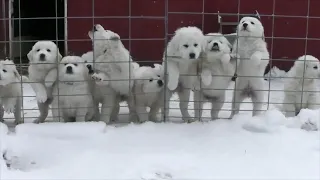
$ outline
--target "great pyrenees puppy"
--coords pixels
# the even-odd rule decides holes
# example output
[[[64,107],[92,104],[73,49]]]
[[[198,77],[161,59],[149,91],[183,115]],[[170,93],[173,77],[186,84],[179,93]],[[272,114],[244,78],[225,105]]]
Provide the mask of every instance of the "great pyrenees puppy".
[[[94,60],[94,56],[92,51],[90,51],[82,55],[82,59],[83,59],[85,64],[88,69],[91,76],[90,81],[89,79],[90,90],[93,96],[94,112],[94,120],[96,121],[100,121],[100,120],[101,113],[105,114],[106,106],[108,106],[109,101],[107,97],[109,93],[114,95],[114,90],[110,87],[109,83],[110,79],[107,74],[95,70]],[[120,104],[114,104],[114,109],[112,110],[111,117],[110,121],[117,121],[120,108]],[[99,104],[100,104],[104,105],[103,106],[100,114],[100,111]],[[104,117],[101,118],[104,119]]]
[[[295,61],[294,65],[288,73],[288,77],[289,77],[286,81],[284,88],[284,94],[285,94],[283,102],[283,112],[284,110],[287,117],[292,117],[298,115],[301,109],[307,108],[310,109],[315,109],[320,108],[320,90],[317,86],[317,81],[320,77],[320,60],[310,55],[305,55],[300,57]]]
[[[82,122],[87,121],[92,119],[93,115],[93,101],[88,81],[89,79],[89,72],[82,58],[77,56],[65,56],[61,61],[58,67],[58,81],[54,84],[53,93],[52,112],[54,121],[60,121],[60,117],[66,122],[73,122],[71,121]]]
[[[22,93],[21,80],[24,82],[29,80],[26,77],[22,76],[22,79],[18,72],[14,63],[10,60],[0,60],[0,122],[4,122],[3,115],[4,117],[4,112],[10,113],[14,113],[14,117],[15,119],[14,123],[19,124],[23,122],[21,118],[22,97]]]
[[[136,80],[134,84],[133,90],[134,100],[134,105],[140,123],[144,122],[150,120],[148,121],[158,122],[157,117],[157,113],[159,113],[159,110],[163,108],[164,101],[163,96],[164,98],[164,72],[161,65],[155,65],[155,68],[144,66],[140,67],[140,68],[135,70],[135,76]],[[150,108],[149,114],[147,111],[146,107]]]
[[[190,97],[190,91],[194,88],[194,84],[196,80],[197,72],[197,62],[201,53],[205,47],[205,38],[202,31],[196,27],[183,27],[176,30],[173,37],[168,44],[163,58],[163,66],[167,68],[167,81],[168,79],[167,85],[168,89],[166,97],[165,109],[165,119],[167,119],[169,114],[169,102],[171,97],[174,92],[177,92],[180,100],[180,110],[182,115],[182,119],[187,122],[193,121],[188,111],[188,105]]]
[[[264,97],[264,82],[264,75],[265,69],[269,62],[269,53],[267,49],[267,45],[264,39],[264,28],[261,22],[257,18],[251,17],[243,17],[240,21],[237,27],[237,32],[238,36],[234,43],[232,53],[238,58],[238,66],[236,72],[237,76],[232,103],[232,111],[230,117],[231,119],[235,114],[239,113],[240,105],[246,97],[250,97],[252,101],[253,105],[252,116],[258,115],[261,111],[263,103]]]
[[[100,24],[94,26],[93,31],[89,31],[89,37],[92,39],[94,46],[95,65],[94,70],[98,73],[103,73],[102,75],[109,78],[109,82],[108,86],[112,88],[113,92],[108,93],[104,93],[105,99],[109,99],[106,105],[102,104],[102,110],[104,113],[101,112],[101,116],[100,120],[102,120],[109,124],[110,120],[110,113],[114,110],[118,113],[119,110],[114,105],[126,100],[128,104],[129,110],[132,116],[133,109],[132,104],[132,95],[131,93],[134,81],[134,75],[133,73],[136,66],[133,62],[128,50],[123,45],[118,34],[109,30],[105,30]]]
[[[44,122],[48,114],[49,106],[52,101],[52,92],[53,82],[47,82],[52,81],[56,79],[57,74],[56,69],[57,69],[57,65],[62,58],[58,48],[57,48],[56,44],[51,41],[38,41],[32,48],[32,49],[27,56],[29,60],[29,66],[28,70],[30,83],[32,87],[36,94],[36,97],[40,114],[38,118],[33,123],[40,123]]]
[[[211,102],[212,106],[211,111],[211,119],[214,120],[218,118],[218,114],[222,107],[225,101],[225,93],[230,83],[235,71],[235,61],[231,61],[231,45],[227,39],[223,35],[219,33],[208,33],[206,37],[207,46],[200,59],[198,67],[199,67],[198,71],[201,75],[197,82],[196,90],[194,92],[194,103],[195,117],[201,119],[204,100]]]

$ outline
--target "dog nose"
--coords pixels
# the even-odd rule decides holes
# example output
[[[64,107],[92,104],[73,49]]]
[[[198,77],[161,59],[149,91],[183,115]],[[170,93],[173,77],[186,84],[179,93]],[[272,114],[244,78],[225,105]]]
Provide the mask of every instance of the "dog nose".
[[[72,72],[72,68],[73,67],[69,66],[66,68],[67,72],[67,73],[71,73]]]
[[[160,87],[163,86],[163,81],[162,80],[158,80],[157,83]]]
[[[195,53],[190,53],[189,55],[190,59],[194,59],[195,57]]]
[[[93,30],[94,32],[97,31],[96,25],[94,25]]]
[[[40,59],[45,59],[45,54],[40,54]]]
[[[213,46],[218,47],[218,43],[215,42],[214,44],[213,42]]]
[[[248,24],[246,23],[244,23],[243,26],[245,29],[247,28]]]
[[[93,67],[89,64],[87,64],[86,66],[90,71],[92,68]]]

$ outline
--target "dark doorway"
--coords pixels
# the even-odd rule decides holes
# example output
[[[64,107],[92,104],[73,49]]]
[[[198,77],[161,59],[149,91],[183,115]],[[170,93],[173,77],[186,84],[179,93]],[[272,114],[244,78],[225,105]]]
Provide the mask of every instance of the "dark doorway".
[[[16,49],[20,49],[20,60],[26,58],[26,52],[36,41],[41,40],[50,40],[56,43],[58,46],[61,54],[64,55],[64,29],[65,31],[64,22],[64,0],[14,0],[13,7],[13,15],[12,13],[14,19],[13,24],[13,31],[14,41],[19,40],[21,36],[22,43],[18,45],[25,47],[21,48],[14,48],[15,47],[13,44],[13,51]],[[23,45],[23,41],[29,41],[24,44]],[[22,18],[20,20],[15,18]],[[21,61],[25,64],[24,60]],[[18,52],[14,52],[16,54]]]

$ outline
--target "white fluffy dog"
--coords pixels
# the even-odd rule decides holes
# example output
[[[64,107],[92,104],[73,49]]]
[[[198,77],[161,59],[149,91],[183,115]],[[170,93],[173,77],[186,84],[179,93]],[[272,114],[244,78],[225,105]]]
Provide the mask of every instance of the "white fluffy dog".
[[[129,107],[129,111],[132,112],[133,109],[132,104],[132,97],[131,92],[133,85],[134,81],[134,77],[133,73],[136,66],[132,61],[131,57],[128,51],[122,43],[118,34],[108,30],[106,30],[100,25],[94,25],[94,31],[89,31],[89,36],[92,40],[94,44],[94,55],[96,59],[96,65],[94,69],[96,72],[92,77],[99,82],[100,79],[108,78],[109,83],[107,86],[112,88],[113,92],[104,93],[105,98],[103,99],[108,99],[108,101],[102,104],[101,117],[100,119],[108,123],[110,122],[110,114],[114,109],[114,104],[118,104],[122,101],[127,101]],[[117,115],[118,113],[118,109],[115,109]]]
[[[288,73],[288,77],[290,77],[286,82],[284,87],[285,95],[283,102],[283,109],[287,117],[292,117],[298,114],[302,108],[315,109],[320,108],[320,90],[318,89],[316,80],[320,77],[320,63],[318,59],[310,55],[300,56],[297,61],[295,61],[294,65]]]
[[[161,65],[155,65],[155,68],[143,66],[135,70],[135,76],[136,80],[134,84],[133,90],[134,100],[134,105],[138,116],[139,122],[144,122],[148,120],[155,122],[158,121],[156,116],[161,108],[163,112],[164,96],[164,82],[163,80],[164,76],[164,72]],[[149,114],[146,109],[148,106],[150,109]]]
[[[257,18],[251,17],[245,17],[240,20],[239,26],[238,24],[237,28],[237,32],[239,36],[234,43],[232,53],[236,55],[239,59],[238,60],[239,63],[236,72],[237,76],[234,95],[232,102],[232,110],[230,118],[232,118],[235,114],[239,113],[240,105],[245,98],[250,97],[253,103],[253,109],[252,114],[253,116],[258,115],[261,111],[263,103],[264,97],[264,92],[263,94],[264,86],[264,72],[267,65],[269,61],[269,54],[266,43],[264,40],[264,28],[261,22]]]
[[[93,52],[91,51],[90,51],[82,55],[82,59],[84,60],[85,64],[89,71],[89,73],[92,77],[89,81],[90,89],[93,96],[94,112],[94,117],[95,121],[100,121],[100,111],[99,106],[100,102],[103,105],[101,114],[106,114],[105,110],[106,110],[105,106],[108,106],[108,103],[112,103],[108,98],[108,93],[112,94],[111,95],[115,93],[113,89],[110,87],[109,82],[110,78],[104,73],[95,71],[95,66],[93,62],[94,60]],[[114,109],[112,110],[111,117],[110,121],[117,121],[118,119],[118,114],[120,109],[120,105],[118,104],[114,104]]]
[[[4,120],[3,118],[4,112],[10,113],[14,113],[15,123],[16,124],[22,123],[21,115],[22,99],[22,93],[21,80],[23,81],[27,81],[27,79],[24,75],[22,80],[21,77],[18,72],[14,63],[10,60],[1,60],[0,63],[0,122],[3,122]]]
[[[227,88],[230,83],[235,71],[235,62],[231,60],[230,54],[231,52],[231,45],[227,39],[223,35],[219,33],[210,33],[206,35],[206,39],[207,45],[205,51],[201,57],[201,59],[199,62],[199,73],[201,74],[201,78],[198,79],[196,89],[194,93],[194,102],[195,118],[201,118],[203,105],[205,100],[211,102],[212,106],[211,111],[211,119],[214,120],[218,118],[218,114],[222,107],[225,101],[225,93]]]
[[[190,95],[191,88],[193,89],[197,74],[197,62],[201,53],[205,47],[205,38],[201,30],[196,27],[183,27],[176,30],[174,35],[168,44],[163,59],[163,66],[167,68],[168,79],[167,86],[170,91],[167,91],[165,107],[165,119],[169,118],[168,117],[169,111],[169,102],[173,92],[177,92],[180,100],[180,109],[183,121],[193,121],[188,111],[188,106]]]
[[[33,121],[36,123],[40,123],[44,122],[48,114],[49,105],[51,104],[52,100],[52,88],[53,82],[46,82],[56,79],[56,74],[51,72],[55,72],[57,67],[58,62],[60,61],[62,57],[55,43],[51,41],[38,41],[32,48],[32,49],[28,54],[29,64],[30,64],[28,69],[30,82],[31,85],[36,94],[40,115],[37,120]]]
[[[54,85],[53,93],[52,112],[54,121],[60,121],[61,116],[65,122],[75,121],[79,122],[83,122],[92,119],[93,113],[92,109],[93,105],[93,102],[88,81],[89,77],[88,70],[84,63],[82,58],[77,56],[65,56],[61,61],[58,67],[58,81]]]

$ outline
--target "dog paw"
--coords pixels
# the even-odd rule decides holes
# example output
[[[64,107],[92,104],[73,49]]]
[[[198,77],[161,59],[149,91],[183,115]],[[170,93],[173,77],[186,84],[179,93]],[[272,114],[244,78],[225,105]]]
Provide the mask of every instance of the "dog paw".
[[[43,103],[45,103],[47,100],[47,95],[44,91],[44,93],[41,93],[37,94],[36,98],[38,102]]]
[[[101,85],[107,85],[108,83],[109,82],[105,80],[107,79],[105,75],[100,73],[98,74],[99,73],[95,73],[91,76],[92,78],[95,82],[96,84]]]
[[[255,53],[251,56],[251,60],[257,62],[259,62],[262,58],[261,54],[259,53]]]
[[[231,59],[231,55],[229,54],[223,54],[221,58],[221,62],[225,64],[229,63]]]
[[[176,80],[171,80],[169,79],[168,83],[167,87],[168,85],[169,90],[174,91],[178,86],[178,79]]]

